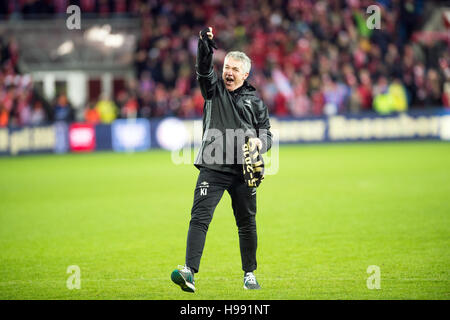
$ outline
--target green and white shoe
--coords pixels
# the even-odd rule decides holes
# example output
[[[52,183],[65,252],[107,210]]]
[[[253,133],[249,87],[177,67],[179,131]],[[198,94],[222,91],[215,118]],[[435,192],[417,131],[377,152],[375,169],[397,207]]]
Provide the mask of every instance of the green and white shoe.
[[[171,278],[174,283],[180,286],[183,291],[194,293],[195,291],[195,287],[194,274],[191,270],[191,269],[186,266],[178,266],[179,268],[174,270],[171,275]]]
[[[259,285],[253,272],[246,272],[244,276],[244,289],[254,290],[261,289],[260,285]]]

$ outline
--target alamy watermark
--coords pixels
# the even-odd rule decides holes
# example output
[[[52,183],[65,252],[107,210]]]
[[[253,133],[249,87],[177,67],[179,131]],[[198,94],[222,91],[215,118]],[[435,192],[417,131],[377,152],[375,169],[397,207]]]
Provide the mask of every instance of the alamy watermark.
[[[177,165],[184,164],[227,165],[237,164],[242,166],[243,162],[243,147],[246,137],[253,138],[257,137],[262,141],[263,148],[268,148],[265,146],[271,146],[269,151],[262,154],[265,166],[265,175],[273,175],[277,173],[279,169],[279,135],[277,130],[257,129],[259,130],[229,129],[221,130],[214,128],[210,128],[205,131],[202,138],[202,123],[195,123],[191,135],[183,147],[172,151],[171,158],[173,163]]]
[[[367,288],[371,290],[376,289],[381,289],[381,271],[379,266],[373,265],[369,265],[366,271],[369,276],[366,282]]]
[[[369,5],[371,6],[367,7],[366,13],[371,15],[367,18],[366,23],[367,28],[372,30],[375,29],[381,29],[381,10],[379,6],[377,5]]]
[[[70,290],[77,289],[81,289],[81,270],[79,266],[75,265],[69,265],[67,269],[66,273],[70,275],[66,281],[66,287]]]
[[[75,29],[80,30],[81,28],[81,10],[79,6],[75,5],[71,5],[67,7],[66,12],[66,13],[71,15],[67,17],[66,22],[66,26],[69,30],[73,30]]]

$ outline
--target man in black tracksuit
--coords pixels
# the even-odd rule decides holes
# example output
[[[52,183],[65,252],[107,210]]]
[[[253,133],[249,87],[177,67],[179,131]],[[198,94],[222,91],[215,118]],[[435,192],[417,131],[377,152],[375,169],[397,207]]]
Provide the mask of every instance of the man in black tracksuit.
[[[212,28],[202,30],[199,37],[196,68],[197,76],[202,94],[205,100],[203,116],[203,138],[201,147],[194,164],[200,171],[197,181],[188,233],[185,265],[182,270],[175,270],[172,274],[172,280],[185,291],[195,292],[194,273],[198,272],[207,232],[215,209],[225,190],[231,195],[232,206],[238,230],[245,289],[260,289],[253,272],[257,266],[256,258],[257,238],[255,217],[256,213],[256,188],[248,187],[244,180],[240,151],[245,137],[249,137],[259,148],[260,153],[266,152],[272,146],[268,109],[261,99],[257,96],[255,88],[246,81],[250,71],[250,60],[244,53],[235,51],[228,53],[225,60],[221,79],[214,70],[212,60],[214,46]]]

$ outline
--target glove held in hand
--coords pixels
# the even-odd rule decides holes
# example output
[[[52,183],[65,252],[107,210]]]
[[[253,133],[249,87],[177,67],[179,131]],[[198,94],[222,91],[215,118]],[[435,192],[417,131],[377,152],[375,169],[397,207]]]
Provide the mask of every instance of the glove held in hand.
[[[242,148],[243,152],[243,171],[244,179],[248,187],[258,187],[264,178],[264,161],[257,147],[254,143],[250,143],[247,136],[245,142]]]
[[[200,34],[203,41],[205,41],[205,45],[206,43],[212,52],[212,50],[211,47],[215,49],[219,49],[218,48],[214,40],[213,39],[209,39],[209,38],[206,33],[210,31],[209,27],[204,29],[203,29]]]

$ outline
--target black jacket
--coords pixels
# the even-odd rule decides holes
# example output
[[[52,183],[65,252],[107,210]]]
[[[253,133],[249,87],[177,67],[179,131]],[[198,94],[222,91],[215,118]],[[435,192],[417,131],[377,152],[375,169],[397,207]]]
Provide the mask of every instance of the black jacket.
[[[272,135],[270,131],[269,115],[267,107],[257,94],[255,88],[246,81],[242,86],[231,92],[225,87],[223,79],[214,70],[212,62],[213,51],[208,46],[207,42],[199,39],[196,66],[197,77],[202,95],[205,100],[203,112],[203,137],[201,147],[194,163],[197,168],[204,167],[214,170],[236,174],[242,174],[241,148],[246,136],[257,137],[262,141],[263,146],[260,152],[264,153],[272,147]]]

